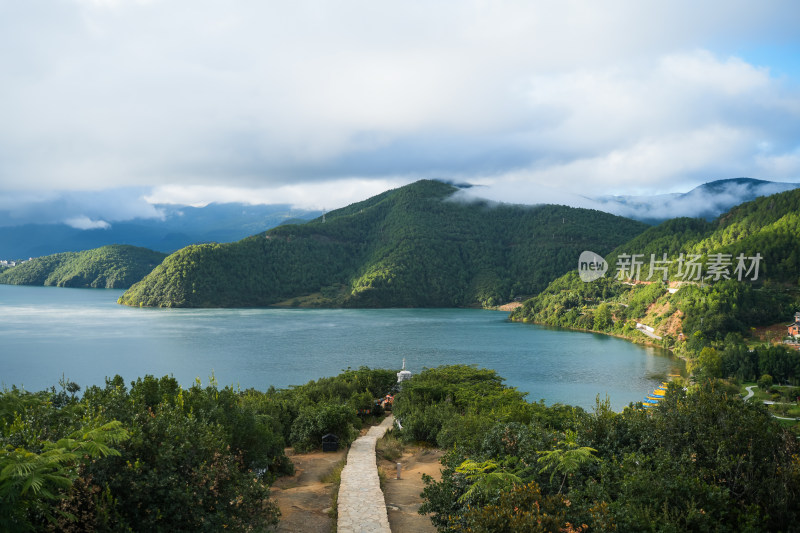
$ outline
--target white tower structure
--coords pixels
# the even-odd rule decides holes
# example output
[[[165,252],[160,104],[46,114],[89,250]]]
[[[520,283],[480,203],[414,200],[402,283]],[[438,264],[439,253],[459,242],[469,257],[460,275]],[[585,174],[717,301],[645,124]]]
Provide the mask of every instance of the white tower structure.
[[[397,379],[398,383],[400,383],[406,380],[411,379],[412,375],[411,371],[405,370],[405,357],[403,360],[403,364],[402,369],[401,371],[397,373]]]

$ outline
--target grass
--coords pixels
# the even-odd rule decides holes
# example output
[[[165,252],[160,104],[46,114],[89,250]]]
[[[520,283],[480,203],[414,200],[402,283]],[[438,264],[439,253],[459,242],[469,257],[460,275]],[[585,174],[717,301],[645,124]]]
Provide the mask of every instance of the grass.
[[[391,462],[394,462],[402,456],[404,449],[402,442],[395,436],[393,430],[390,429],[382,438],[377,441],[376,448],[377,457]]]
[[[381,491],[384,492],[385,490],[385,485],[388,478],[388,476],[384,470],[382,469],[384,468],[378,468],[379,484]]]
[[[386,416],[384,415],[377,416],[373,415],[368,415],[363,419],[362,424],[362,428],[370,429],[370,427],[379,425],[384,420]]]
[[[800,418],[800,406],[794,403],[780,403],[777,405],[768,405],[770,413],[781,417],[792,418]],[[753,390],[754,396],[747,401],[761,402],[773,400],[773,395],[767,391],[759,388],[755,382],[745,382],[740,385],[740,391],[743,397],[747,394],[746,386],[754,386]],[[780,425],[788,429],[800,437],[800,421],[794,420],[775,419]],[[779,389],[782,387],[775,387]]]
[[[328,473],[321,477],[321,481],[324,483],[332,483],[333,485],[331,504],[331,508],[329,512],[329,516],[332,520],[332,532],[335,533],[337,530],[338,506],[338,494],[341,481],[341,474],[343,469],[346,464],[346,458],[343,459],[337,462]]]
[[[404,446],[394,433],[392,428],[385,433],[383,437],[376,442],[376,453],[378,460],[383,460],[394,463],[403,455],[404,450]],[[381,490],[383,491],[387,480],[391,476],[383,467],[379,467],[378,472]]]
[[[777,404],[770,405],[770,411],[774,414],[785,417],[790,417],[795,418],[800,417],[800,406],[793,403],[781,403]]]
[[[754,396],[747,401],[758,401],[771,400],[772,398],[770,393],[758,387],[755,382],[745,382],[740,385],[740,392],[743,397],[749,393],[748,392],[745,387],[752,386],[753,388]]]
[[[787,429],[796,435],[799,440],[800,438],[800,425],[797,421],[791,420],[775,419],[781,426]]]

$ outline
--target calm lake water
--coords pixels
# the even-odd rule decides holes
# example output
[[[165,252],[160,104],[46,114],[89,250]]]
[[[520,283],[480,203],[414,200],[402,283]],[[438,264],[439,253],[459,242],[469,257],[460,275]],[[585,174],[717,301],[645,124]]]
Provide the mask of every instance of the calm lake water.
[[[32,391],[56,385],[63,375],[81,385],[103,384],[105,377],[120,374],[127,382],[144,375],[172,375],[186,387],[199,377],[205,384],[212,372],[220,384],[265,390],[271,385],[281,388],[340,373],[342,369],[363,366],[398,369],[405,357],[407,369],[417,373],[424,367],[461,363],[494,369],[511,385],[529,393],[529,400],[544,399],[547,404],[559,402],[591,408],[597,395],[608,395],[615,410],[642,399],[667,373],[683,369],[683,364],[663,350],[647,348],[603,335],[545,328],[509,322],[505,312],[459,309],[312,310],[302,309],[231,309],[189,310],[129,308],[115,304],[122,291],[0,285],[0,384],[16,385]]]

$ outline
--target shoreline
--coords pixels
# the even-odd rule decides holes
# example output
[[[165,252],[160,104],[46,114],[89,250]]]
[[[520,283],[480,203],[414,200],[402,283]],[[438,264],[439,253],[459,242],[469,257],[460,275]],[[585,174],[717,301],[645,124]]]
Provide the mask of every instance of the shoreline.
[[[678,354],[671,348],[665,347],[650,341],[644,339],[640,340],[625,335],[594,330],[564,326],[557,326],[535,321],[527,321],[513,320],[509,314],[509,321],[522,324],[532,324],[544,327],[572,331],[599,334],[626,340],[632,343],[666,350],[672,356],[681,360],[687,365],[690,360],[684,355]],[[691,378],[692,374],[687,371],[686,379]]]

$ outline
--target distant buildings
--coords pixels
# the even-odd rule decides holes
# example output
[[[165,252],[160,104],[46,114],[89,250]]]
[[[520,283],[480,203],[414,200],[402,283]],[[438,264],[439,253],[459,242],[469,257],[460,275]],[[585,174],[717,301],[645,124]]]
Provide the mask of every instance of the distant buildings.
[[[27,260],[22,260],[18,261],[14,260],[0,260],[0,266],[5,267],[11,267],[16,266],[25,262]],[[29,261],[33,259],[31,258],[30,257],[27,261]]]
[[[796,338],[800,336],[800,312],[796,312],[794,319],[794,323],[788,325],[788,335]]]
[[[790,339],[784,341],[784,345],[794,349],[800,351],[800,312],[796,312],[794,318],[794,323],[788,325],[787,327],[788,329],[787,334]]]

